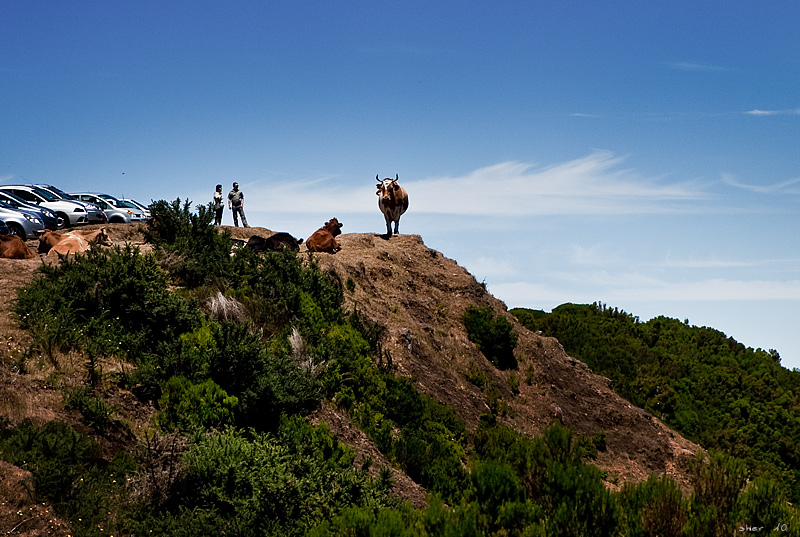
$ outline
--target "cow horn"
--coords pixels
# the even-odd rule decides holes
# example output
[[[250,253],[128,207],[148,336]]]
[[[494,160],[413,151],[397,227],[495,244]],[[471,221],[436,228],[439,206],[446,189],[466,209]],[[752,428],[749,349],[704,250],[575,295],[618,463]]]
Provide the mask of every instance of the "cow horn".
[[[376,174],[376,180],[380,182],[379,176],[380,175]]]
[[[400,175],[396,174],[396,178],[395,181],[398,181],[399,180],[399,176]]]

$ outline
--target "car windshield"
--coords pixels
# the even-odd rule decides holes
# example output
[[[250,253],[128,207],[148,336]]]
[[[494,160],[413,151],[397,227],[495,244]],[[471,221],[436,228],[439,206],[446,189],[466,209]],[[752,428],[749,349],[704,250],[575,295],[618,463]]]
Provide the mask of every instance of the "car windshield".
[[[6,202],[11,204],[26,205],[29,203],[21,198],[10,192],[4,191],[0,191],[0,199]]]
[[[98,194],[98,196],[102,198],[112,205],[114,206],[118,206],[119,202],[120,201],[116,198],[110,195],[106,194]]]
[[[127,202],[131,203],[141,210],[147,210],[147,207],[141,203],[135,200],[130,199],[126,199]]]
[[[85,197],[81,198],[88,202],[92,203],[98,206],[103,210],[107,210],[111,208],[109,204],[102,200],[103,199],[97,198],[93,199],[89,197]]]
[[[52,186],[45,187],[50,191],[57,195],[63,199],[74,200],[72,201],[79,199],[75,196],[61,190],[56,187]]]
[[[0,203],[4,204],[2,206],[17,208],[23,207],[23,202],[17,200],[19,199],[11,195],[6,196],[4,192],[3,194],[0,194]]]
[[[58,201],[60,198],[54,194],[44,189],[36,187],[32,187],[33,192],[39,196],[50,202],[54,201]]]
[[[132,203],[127,201],[119,200],[117,203],[117,207],[122,208],[126,208],[135,209],[139,210],[139,207]]]

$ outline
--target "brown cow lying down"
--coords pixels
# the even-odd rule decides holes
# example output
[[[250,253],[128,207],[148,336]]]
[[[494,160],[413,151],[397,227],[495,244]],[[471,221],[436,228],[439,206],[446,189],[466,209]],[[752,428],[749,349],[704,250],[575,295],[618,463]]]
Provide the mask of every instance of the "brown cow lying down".
[[[47,230],[39,236],[39,242],[38,253],[43,254],[53,255],[53,253],[65,254],[82,252],[88,250],[92,244],[99,244],[109,246],[113,244],[104,228],[101,228],[93,231],[73,231],[65,233],[59,233]]]
[[[35,253],[30,249],[20,237],[12,235],[0,235],[0,258],[15,259],[31,259],[36,257]]]
[[[334,253],[342,248],[335,239],[336,236],[340,235],[343,224],[339,223],[337,218],[332,218],[330,221],[326,222],[324,226],[312,234],[306,241],[308,250],[314,252],[323,252]]]

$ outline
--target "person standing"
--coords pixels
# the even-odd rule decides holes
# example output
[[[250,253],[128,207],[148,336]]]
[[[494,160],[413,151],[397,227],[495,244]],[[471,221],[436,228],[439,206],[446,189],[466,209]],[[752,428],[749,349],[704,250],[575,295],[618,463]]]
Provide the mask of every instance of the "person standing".
[[[239,190],[239,186],[237,182],[233,182],[233,187],[228,196],[228,203],[229,209],[232,209],[234,224],[238,228],[238,216],[241,216],[242,223],[245,228],[250,227],[248,226],[244,211],[244,196],[243,192]]]
[[[218,184],[215,191],[213,195],[213,200],[212,204],[215,212],[215,225],[221,225],[224,206],[223,196],[222,189],[222,185]]]

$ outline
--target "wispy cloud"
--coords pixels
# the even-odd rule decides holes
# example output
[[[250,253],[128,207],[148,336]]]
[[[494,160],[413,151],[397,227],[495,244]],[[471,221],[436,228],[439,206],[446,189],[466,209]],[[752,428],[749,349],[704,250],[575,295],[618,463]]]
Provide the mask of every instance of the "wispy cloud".
[[[800,280],[786,281],[708,279],[686,282],[668,282],[650,278],[633,279],[626,275],[623,282],[620,278],[618,286],[607,280],[606,286],[595,286],[581,290],[573,287],[567,288],[541,283],[517,282],[489,284],[489,290],[498,296],[514,297],[510,306],[521,304],[539,304],[557,301],[563,302],[568,301],[587,303],[600,300],[610,303],[648,302],[652,301],[675,302],[696,302],[700,301],[719,302],[740,300],[751,301],[775,300],[782,301],[800,301]]]
[[[793,194],[800,194],[800,177],[776,183],[765,185],[752,185],[739,182],[730,174],[723,174],[722,181],[727,185],[757,193],[766,194],[776,194],[780,195]]]
[[[754,109],[745,112],[745,114],[756,116],[777,116],[796,115],[800,115],[800,108],[793,109],[773,110]]]
[[[721,72],[729,70],[724,67],[715,65],[698,62],[679,61],[677,62],[671,62],[666,65],[672,69],[684,71],[711,72]]]
[[[420,213],[504,217],[515,217],[535,215],[590,215],[671,213],[689,211],[693,203],[710,199],[702,185],[693,182],[669,183],[660,178],[646,177],[634,170],[622,168],[625,159],[606,151],[596,151],[585,157],[546,167],[538,167],[528,163],[510,161],[478,169],[464,176],[454,177],[437,177],[400,183],[408,190],[412,210]],[[375,212],[377,203],[373,183],[355,187],[334,177],[321,180],[260,186],[256,184],[250,185],[251,199],[262,199],[266,210],[313,213],[328,212],[334,207],[338,213]]]
[[[407,183],[410,195],[416,196],[415,209],[435,213],[512,216],[540,215],[609,214],[639,214],[647,212],[666,212],[679,210],[678,204],[706,199],[707,195],[697,185],[686,183],[667,184],[658,179],[645,177],[632,170],[621,168],[624,158],[600,150],[586,157],[540,169],[528,163],[507,162],[479,169],[463,177],[443,177]]]

